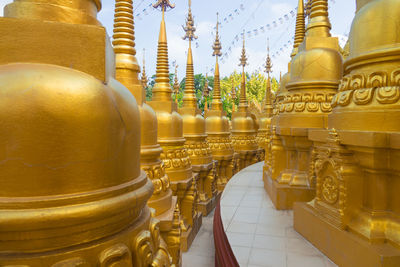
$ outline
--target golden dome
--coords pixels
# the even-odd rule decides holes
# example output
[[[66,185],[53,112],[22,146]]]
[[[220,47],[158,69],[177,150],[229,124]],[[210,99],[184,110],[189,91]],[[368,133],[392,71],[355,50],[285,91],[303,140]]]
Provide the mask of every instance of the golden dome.
[[[226,116],[218,116],[218,114],[212,114],[214,113],[209,111],[208,114],[206,121],[206,125],[207,133],[210,134],[228,134],[230,133],[230,129],[229,120]]]
[[[0,195],[6,198],[6,202],[0,201],[3,228],[26,232],[23,238],[10,242],[0,243],[0,250],[13,250],[13,243],[20,249],[40,251],[82,243],[82,236],[88,241],[104,237],[123,229],[128,221],[132,221],[139,216],[143,206],[135,207],[127,203],[145,203],[152,193],[151,185],[145,175],[141,175],[138,155],[140,151],[140,133],[134,128],[140,124],[138,107],[134,98],[118,81],[111,79],[108,87],[90,75],[71,69],[53,65],[19,64],[0,65],[1,118],[3,130],[0,135],[0,142],[3,149],[1,166]],[[21,207],[25,210],[23,218],[20,212]],[[140,192],[135,190],[146,185]],[[14,220],[18,217],[18,225]]]
[[[199,114],[192,114],[180,112],[183,119],[183,132],[185,137],[188,136],[206,136],[205,129],[205,121],[204,117]]]
[[[88,0],[82,1],[60,0],[19,0],[7,5],[4,9],[4,13],[5,17],[16,17],[20,18],[44,20],[49,21],[53,21],[76,24],[85,24],[102,25],[97,19],[97,14],[101,9],[101,0]]]
[[[277,98],[278,97],[288,92],[286,86],[290,79],[290,73],[288,70],[288,72],[284,74],[281,78],[278,90],[276,93]]]
[[[293,59],[291,64],[290,79],[287,85],[289,87],[295,84],[304,83],[333,83],[337,85],[342,77],[342,68],[338,68],[337,66],[341,66],[343,63],[342,57],[338,51],[338,49],[325,48],[319,47],[313,47],[314,42],[306,38],[303,44],[307,50],[300,50],[296,56]]]
[[[399,116],[399,101],[400,97],[398,85],[400,74],[399,66],[400,40],[397,29],[400,24],[398,13],[400,6],[399,1],[391,0],[362,2],[353,22],[349,38],[350,47],[349,56],[344,63],[345,73],[339,88],[339,92],[332,101],[333,111],[329,118],[329,126],[336,129],[367,131],[400,131]]]
[[[287,85],[287,89],[290,91],[292,87],[297,87],[307,83],[310,88],[315,84],[326,84],[337,85],[342,77],[342,68],[337,66],[342,66],[343,62],[337,37],[332,39],[330,32],[331,26],[328,16],[328,2],[326,0],[322,1],[314,1],[311,8],[310,19],[305,34],[305,38],[298,47],[298,53],[292,58],[290,69],[290,80]],[[297,35],[304,36],[304,30],[296,31]],[[297,24],[304,24],[304,21],[297,21]],[[299,41],[303,39],[299,37]]]
[[[398,15],[398,11],[400,7],[400,2],[396,0],[384,0],[382,1],[370,1],[359,10],[354,19],[349,37],[350,43],[350,55],[345,65],[346,68],[353,59],[377,53],[385,53],[372,56],[378,58],[394,50],[398,51],[398,43],[400,43],[400,37],[397,28],[400,23],[400,19]]]

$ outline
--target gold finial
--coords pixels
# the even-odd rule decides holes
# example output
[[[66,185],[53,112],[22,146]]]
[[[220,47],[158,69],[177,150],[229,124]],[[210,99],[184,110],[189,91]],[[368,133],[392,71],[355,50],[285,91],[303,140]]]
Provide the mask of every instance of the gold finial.
[[[168,7],[172,9],[175,8],[175,4],[171,4],[170,1],[171,0],[158,0],[158,2],[154,4],[153,3],[153,7],[157,9],[157,8],[161,7],[162,12],[164,13],[167,9]]]
[[[245,31],[243,31],[243,45],[242,52],[240,60],[240,62],[239,66],[242,66],[243,68],[244,70],[244,68],[247,64],[247,60],[248,60],[246,55],[245,44]]]
[[[293,50],[291,54],[292,59],[298,52],[298,48],[299,46],[303,41],[305,37],[305,23],[304,6],[304,2],[303,0],[299,0],[298,3],[297,16],[296,21],[296,25],[294,41]]]
[[[178,65],[176,65],[175,68],[175,73],[174,77],[175,75],[174,82],[174,88],[175,102],[178,103],[178,97],[180,86],[178,78],[178,74],[177,69],[178,69]]]
[[[158,2],[152,6],[155,8],[161,7],[163,12],[162,18],[160,26],[160,30],[158,44],[157,55],[156,82],[153,88],[153,101],[170,101],[171,99],[172,90],[170,84],[169,71],[168,52],[168,48],[165,22],[164,15],[165,10],[169,7],[174,8],[175,6],[168,1],[170,0],[158,0]]]
[[[307,26],[306,33],[307,36],[330,37],[331,37],[330,31],[331,27],[331,24],[329,20],[328,13],[328,0],[313,0],[311,4],[310,18],[309,22]]]
[[[148,78],[146,74],[145,65],[145,49],[143,49],[143,63],[141,79],[142,84],[144,88],[147,88],[148,84]]]
[[[272,62],[270,56],[269,39],[268,37],[267,41],[268,45],[267,43],[267,55],[266,64],[265,68],[266,67],[265,71],[268,75],[269,78],[270,76],[270,74],[272,70],[272,65],[273,67]]]
[[[187,55],[186,78],[184,95],[183,100],[183,107],[187,107],[196,108],[197,106],[197,101],[196,97],[195,92],[194,73],[193,60],[191,45],[192,40],[198,38],[194,34],[195,30],[194,23],[191,11],[191,1],[189,0],[189,8],[188,15],[186,19],[186,27],[183,28],[186,34],[184,38],[189,40],[189,47]]]
[[[219,26],[218,15],[219,15],[217,12],[216,38],[213,47],[213,56],[217,57],[216,58],[216,61],[214,77],[214,83],[213,98],[211,108],[213,110],[217,110],[222,111],[223,107],[222,106],[221,96],[220,83],[220,77],[219,68],[218,57],[222,55],[221,51],[222,47],[221,43],[219,39],[218,24]]]
[[[188,39],[190,44],[194,39],[198,39],[198,37],[194,34],[196,30],[196,28],[194,25],[194,21],[193,16],[191,10],[191,0],[189,0],[189,4],[188,13],[186,20],[186,26],[182,26],[185,32],[185,36],[183,37],[183,41],[184,40]]]
[[[270,74],[272,70],[272,62],[269,55],[269,39],[268,42],[268,49],[267,47],[268,54],[266,64],[266,70],[265,70],[268,76],[267,80],[267,84],[266,89],[264,107],[263,112],[268,118],[271,117],[272,117],[273,113],[272,96],[271,87],[271,81]]]
[[[216,32],[216,36],[215,41],[213,47],[213,56],[216,56],[218,61],[218,57],[222,55],[221,50],[222,48],[219,37],[219,23],[218,19],[219,13],[217,13],[217,17]]]
[[[242,66],[242,72],[241,91],[240,97],[239,110],[242,111],[243,111],[247,109],[248,105],[246,94],[246,82],[245,71],[245,67],[247,64],[247,60],[245,46],[245,32],[243,32],[243,45],[241,57],[239,66]]]

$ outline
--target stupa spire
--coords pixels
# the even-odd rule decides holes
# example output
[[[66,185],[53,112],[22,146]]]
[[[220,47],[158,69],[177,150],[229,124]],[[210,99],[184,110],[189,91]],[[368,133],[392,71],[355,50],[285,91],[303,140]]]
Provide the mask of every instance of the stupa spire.
[[[273,113],[272,97],[271,86],[271,81],[270,74],[272,70],[273,65],[270,57],[269,40],[268,38],[267,55],[265,71],[267,74],[267,83],[266,90],[264,107],[263,112],[268,117],[272,117]]]
[[[145,49],[143,49],[143,65],[142,70],[141,81],[144,88],[147,88],[148,84],[148,79],[145,68]]]
[[[245,34],[243,31],[243,45],[241,57],[239,66],[242,66],[242,72],[241,91],[240,96],[239,109],[240,111],[247,108],[248,106],[248,104],[246,94],[246,85],[245,68],[246,64],[247,66],[247,61],[248,59],[246,55],[245,42]]]
[[[311,4],[310,18],[309,22],[307,26],[306,33],[307,36],[330,37],[331,37],[330,31],[331,29],[331,25],[328,14],[328,0],[313,0]]]
[[[218,57],[222,56],[221,50],[222,48],[221,43],[219,37],[219,25],[218,16],[219,14],[217,12],[216,36],[215,39],[213,46],[213,54],[216,58],[215,70],[214,77],[214,88],[212,104],[211,110],[219,110],[221,111],[223,109],[222,104],[221,98],[220,81],[220,77],[219,68]]]
[[[135,42],[135,32],[133,18],[133,9],[132,0],[116,0],[115,3],[114,28],[113,41],[114,50],[116,54],[122,53],[123,54],[136,55]]]
[[[294,41],[293,50],[291,54],[291,57],[293,57],[297,54],[299,45],[302,43],[305,37],[305,19],[304,6],[304,2],[303,0],[299,0],[298,3],[297,15],[296,20],[296,25]]]
[[[136,98],[139,104],[143,103],[145,100],[145,96],[143,80],[139,80],[140,67],[136,58],[135,37],[135,32],[133,12],[133,0],[115,0],[115,6],[113,44],[114,50],[116,57],[116,76],[117,80],[124,84]]]
[[[199,38],[194,34],[196,30],[194,26],[194,22],[191,10],[191,0],[189,0],[189,4],[188,13],[186,20],[186,25],[182,26],[185,32],[183,39],[189,41],[189,47],[187,55],[186,78],[185,88],[183,100],[183,107],[193,107],[193,108],[197,107],[197,100],[195,95],[194,76],[193,58],[192,53],[191,43],[193,40]]]
[[[176,5],[171,4],[169,0],[158,0],[158,2],[152,6],[155,8],[161,7],[162,13],[162,20],[160,26],[157,55],[156,82],[153,88],[153,100],[158,101],[162,100],[166,101],[170,101],[171,99],[172,90],[170,85],[169,72],[168,51],[168,47],[166,31],[165,18],[165,12],[167,8],[174,8]]]

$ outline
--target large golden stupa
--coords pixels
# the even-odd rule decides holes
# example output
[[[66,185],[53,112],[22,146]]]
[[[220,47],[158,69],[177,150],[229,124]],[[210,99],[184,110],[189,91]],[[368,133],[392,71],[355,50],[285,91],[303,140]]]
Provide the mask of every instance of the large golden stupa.
[[[215,41],[213,47],[213,54],[216,58],[214,80],[213,99],[211,105],[211,109],[206,112],[206,122],[207,140],[210,146],[212,153],[213,160],[217,160],[217,187],[219,192],[223,191],[226,185],[235,172],[234,167],[234,152],[231,139],[229,120],[226,116],[226,112],[224,111],[221,99],[220,76],[218,57],[222,55],[221,51],[222,47],[220,42],[218,29],[220,25],[217,18]]]
[[[3,37],[0,42],[0,84],[2,116],[0,182],[0,266],[107,266],[111,264],[123,266],[169,266],[170,257],[159,234],[159,222],[153,219],[146,203],[153,193],[153,187],[145,172],[140,170],[140,122],[138,105],[130,92],[115,79],[115,66],[113,50],[105,29],[96,18],[102,1],[43,0],[39,1],[19,0],[5,6],[5,18],[0,18],[0,32]]]
[[[180,256],[180,227],[173,229],[174,210],[176,206],[176,196],[172,196],[169,178],[166,174],[164,164],[159,157],[162,152],[162,148],[157,142],[157,119],[156,114],[146,102],[146,96],[144,88],[147,84],[147,78],[144,71],[140,82],[139,77],[140,68],[138,64],[136,56],[132,0],[116,0],[113,43],[116,59],[116,79],[129,89],[136,99],[139,107],[141,123],[141,148],[140,159],[141,167],[152,181],[154,187],[154,191],[152,196],[148,202],[149,206],[154,209],[156,218],[160,220],[160,230],[162,235],[168,243],[168,247],[173,258],[173,262],[179,266]]]
[[[245,47],[244,32],[243,35],[243,45],[242,52],[240,60],[240,66],[242,66],[242,76],[240,98],[240,103],[237,111],[232,113],[232,141],[234,149],[238,156],[239,165],[238,169],[240,170],[252,164],[257,162],[258,145],[256,141],[256,137],[257,133],[255,117],[253,114],[251,114],[248,108],[248,103],[246,95],[246,84],[245,67],[247,64],[247,59]]]
[[[344,76],[340,84],[339,91],[332,99],[332,112],[328,118],[328,129],[310,131],[309,138],[315,145],[315,154],[311,165],[316,179],[316,197],[312,202],[295,205],[294,225],[297,230],[340,266],[400,266],[400,246],[399,193],[399,157],[400,85],[399,55],[400,49],[400,39],[398,34],[400,2],[392,0],[357,1],[357,10],[352,26],[349,38],[349,55],[344,64]],[[314,1],[313,7],[319,5],[326,1]],[[323,24],[321,20],[314,20],[314,25]],[[320,32],[326,32],[329,27],[325,26]]]
[[[181,223],[182,232],[181,237],[181,247],[183,251],[187,251],[198,231],[201,224],[201,214],[196,212],[198,194],[196,184],[197,176],[192,171],[192,167],[188,152],[185,146],[185,139],[183,136],[183,121],[182,117],[178,112],[177,104],[172,99],[172,90],[170,86],[168,56],[168,49],[165,20],[165,12],[167,7],[175,7],[167,0],[159,0],[153,7],[161,7],[162,11],[162,19],[160,29],[158,44],[156,79],[156,83],[153,88],[153,96],[149,104],[157,114],[158,128],[158,142],[164,150],[160,157],[164,161],[166,173],[170,179],[170,183],[173,194],[178,197],[178,204],[182,214]]]
[[[298,14],[296,24],[296,31],[294,47],[292,54],[289,79],[285,84],[287,91],[285,98],[279,109],[279,114],[276,119],[276,132],[281,140],[283,149],[276,154],[284,152],[286,159],[286,166],[276,179],[271,176],[266,178],[269,195],[277,209],[291,209],[295,201],[310,201],[315,196],[315,181],[309,167],[313,152],[312,143],[308,138],[309,129],[322,128],[327,127],[327,116],[331,110],[330,102],[337,89],[340,80],[342,76],[342,58],[339,50],[338,39],[330,36],[330,30],[331,26],[328,18],[327,3],[320,1],[313,1],[311,11],[310,20],[304,32],[304,1],[299,0]],[[282,162],[274,160],[278,168],[282,168]]]
[[[184,38],[189,40],[189,47],[187,55],[187,63],[185,88],[183,100],[183,106],[179,108],[179,112],[182,116],[183,120],[183,134],[186,140],[185,145],[191,161],[193,170],[197,175],[197,181],[192,185],[198,187],[194,189],[198,192],[198,197],[197,208],[204,216],[208,215],[215,207],[217,194],[216,187],[216,175],[215,162],[213,161],[211,151],[206,139],[207,137],[205,120],[200,111],[197,105],[197,99],[195,94],[194,75],[193,59],[191,43],[194,38],[196,40],[193,16],[191,10],[191,0],[189,0],[189,10],[184,29],[186,34]]]

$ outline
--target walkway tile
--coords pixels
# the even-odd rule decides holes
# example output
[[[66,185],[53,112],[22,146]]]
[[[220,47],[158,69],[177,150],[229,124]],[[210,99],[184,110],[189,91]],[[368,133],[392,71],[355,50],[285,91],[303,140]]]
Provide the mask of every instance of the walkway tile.
[[[233,251],[241,267],[337,267],[329,259],[293,229],[293,211],[277,211],[265,191],[262,179],[262,171],[263,163],[257,163],[238,173],[231,179],[224,191],[221,200],[221,218]],[[203,225],[188,252],[183,254],[183,267],[214,267],[215,254],[212,226],[213,213],[203,219]]]

